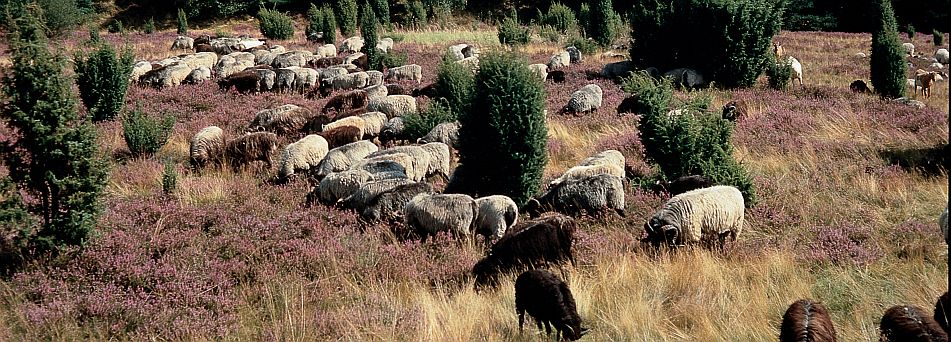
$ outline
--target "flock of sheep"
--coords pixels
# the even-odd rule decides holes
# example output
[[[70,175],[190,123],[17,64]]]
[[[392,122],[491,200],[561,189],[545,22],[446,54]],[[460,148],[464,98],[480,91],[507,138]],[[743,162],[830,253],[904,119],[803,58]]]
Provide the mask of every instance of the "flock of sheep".
[[[305,198],[308,204],[318,203],[356,211],[365,222],[401,223],[420,239],[444,232],[467,241],[480,234],[488,247],[486,255],[471,268],[477,288],[494,287],[505,274],[526,270],[515,279],[515,294],[520,330],[527,312],[550,333],[552,324],[561,337],[574,341],[586,333],[567,284],[543,267],[574,261],[572,249],[577,228],[573,215],[615,213],[625,217],[625,157],[617,150],[606,150],[588,157],[548,184],[547,189],[520,209],[510,197],[499,195],[473,198],[468,195],[441,193],[428,181],[433,177],[452,178],[451,162],[459,128],[458,122],[442,123],[414,144],[394,146],[396,142],[406,142],[401,117],[417,110],[415,97],[432,95],[432,86],[409,90],[398,84],[383,84],[387,81],[421,81],[421,67],[412,64],[387,70],[387,74],[365,69],[366,56],[359,52],[363,39],[348,38],[339,49],[332,45],[319,47],[316,54],[305,51],[289,51],[251,39],[177,38],[173,48],[195,49],[199,52],[153,63],[136,64],[135,80],[161,87],[216,77],[219,85],[244,91],[294,90],[310,95],[327,96],[339,90],[318,112],[290,104],[259,111],[243,134],[229,140],[221,128],[211,125],[194,134],[190,144],[190,162],[197,168],[228,165],[236,169],[260,160],[270,171],[275,153],[281,149],[275,180],[286,181],[304,175],[314,186]],[[642,241],[657,247],[692,245],[722,247],[727,239],[734,240],[743,231],[745,204],[739,190],[731,186],[715,185],[699,176],[688,176],[664,185],[673,196],[644,223],[645,237]],[[804,299],[793,304],[784,316],[782,341],[834,341],[836,336],[823,306]],[[931,328],[917,307],[896,307],[882,319],[882,333],[889,336],[905,336],[915,327],[936,335],[944,331]],[[581,60],[580,51],[571,47],[552,56],[548,63],[528,66],[542,80],[565,81],[564,68]],[[602,104],[602,89],[596,84],[588,84],[571,95],[562,112],[585,113],[597,110]],[[459,63],[478,69],[478,48],[461,43],[448,48],[448,54]],[[663,73],[686,85],[703,83],[701,74],[689,69],[676,69]],[[634,69],[630,62],[606,63],[601,72],[606,77],[623,76]],[[724,118],[737,119],[737,103],[724,106]],[[802,67],[790,56],[796,77],[802,85]],[[280,148],[279,137],[299,139]],[[946,208],[941,223],[947,241]],[[773,51],[781,57],[785,50],[777,43]],[[377,46],[384,51],[393,47],[390,41]],[[947,328],[946,320],[936,315],[943,327]],[[338,52],[351,53],[345,57],[337,57]],[[520,211],[530,218],[519,220]]]

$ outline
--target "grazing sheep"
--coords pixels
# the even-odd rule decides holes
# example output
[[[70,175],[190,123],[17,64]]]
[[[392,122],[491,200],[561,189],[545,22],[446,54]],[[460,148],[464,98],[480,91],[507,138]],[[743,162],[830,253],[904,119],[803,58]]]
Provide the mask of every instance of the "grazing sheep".
[[[247,133],[237,138],[227,142],[224,149],[224,155],[227,160],[235,171],[239,169],[243,166],[255,161],[264,161],[268,170],[272,164],[272,156],[276,152],[278,145],[277,135],[270,132],[255,132],[253,133]]]
[[[208,126],[196,133],[190,141],[190,147],[189,151],[190,161],[193,166],[201,169],[209,163],[220,164],[224,145],[224,134],[222,129],[216,126]]]
[[[327,44],[317,47],[314,55],[319,58],[323,59],[324,58],[329,58],[337,56],[337,48],[332,44]],[[340,64],[339,62],[334,64]]]
[[[595,154],[585,159],[577,165],[581,166],[596,165],[613,165],[622,169],[626,166],[626,161],[624,155],[620,151],[609,149]]]
[[[854,80],[850,85],[850,89],[852,92],[859,93],[871,93],[871,89],[868,87],[867,83],[863,80]]]
[[[194,40],[194,44],[210,44],[211,40],[211,36],[207,34],[201,34]]]
[[[582,214],[586,212],[590,214],[600,214],[609,209],[613,210],[621,216],[625,216],[624,203],[624,190],[622,178],[608,174],[599,174],[590,176],[569,179],[562,183],[551,187],[540,197],[530,199],[523,209],[531,217],[535,217],[543,211],[555,211],[573,216]]]
[[[251,60],[239,60],[232,54],[222,56],[215,65],[213,71],[217,77],[226,77],[233,74],[254,66],[253,55],[251,55]]]
[[[419,183],[411,183],[403,184],[387,190],[371,198],[366,204],[360,212],[361,218],[367,221],[375,221],[382,220],[392,222],[402,218],[403,209],[408,202],[417,195],[422,194],[430,195],[435,193],[433,186],[424,182]]]
[[[880,322],[880,341],[896,342],[903,341],[948,341],[948,335],[936,321],[930,316],[926,314],[925,310],[917,306],[909,305],[896,305],[886,310]]]
[[[700,175],[686,175],[673,180],[662,183],[658,181],[654,190],[658,192],[663,191],[667,192],[671,196],[675,196],[692,190],[710,187],[715,184],[707,178]]]
[[[411,80],[415,81],[419,84],[422,78],[422,67],[416,64],[411,64],[407,65],[401,66],[388,69],[386,77],[386,81],[392,81]]]
[[[780,330],[780,342],[836,342],[836,333],[828,312],[823,304],[807,299],[800,299],[790,305],[783,317],[782,324]]]
[[[183,36],[178,36],[174,41],[171,47],[171,50],[188,50],[193,49],[194,43],[194,39],[189,37]]]
[[[367,94],[368,98],[381,98],[389,95],[388,89],[389,88],[381,84],[379,85],[369,86],[363,89]]]
[[[934,320],[939,324],[946,333],[951,333],[949,330],[949,322],[951,322],[951,301],[951,297],[949,297],[949,292],[946,291],[944,294],[939,297],[935,304],[934,316]]]
[[[553,70],[548,72],[546,79],[550,79],[551,80],[555,83],[560,83],[565,82],[566,78],[566,72],[562,70]]]
[[[355,53],[360,51],[365,43],[363,38],[359,37],[351,37],[344,40],[341,44],[339,48],[339,53]]]
[[[359,66],[355,61],[356,61],[362,57],[366,55],[365,54],[361,52],[355,52],[344,57],[344,61],[343,64],[351,64]]]
[[[381,155],[370,154],[364,159],[356,161],[351,165],[350,169],[363,169],[373,174],[383,172],[395,172],[405,174],[406,178],[415,182],[420,180],[420,177],[416,177],[419,169],[415,160],[409,153],[392,153]]]
[[[910,43],[903,43],[902,46],[903,50],[904,49],[908,56],[914,56],[915,54],[915,48],[914,44]]]
[[[369,79],[369,75],[365,72],[356,72],[337,76],[322,82],[329,88],[333,90],[346,90],[362,88],[367,86]]]
[[[362,139],[363,129],[358,127],[350,126],[342,126],[320,132],[319,135],[323,136],[327,141],[330,148],[335,148],[350,143],[358,141]]]
[[[279,91],[284,92],[288,91],[295,88],[297,83],[297,73],[294,69],[290,68],[279,68],[275,70],[275,84],[274,88]]]
[[[417,97],[424,96],[429,98],[433,98],[437,96],[437,91],[434,83],[431,83],[421,88],[417,88],[412,90],[412,96]],[[394,93],[393,95],[398,95]]]
[[[248,130],[253,131],[263,130],[275,133],[284,136],[294,134],[302,130],[312,115],[311,110],[291,104],[287,104],[274,108],[262,110],[256,113],[255,118],[250,124]]]
[[[588,329],[581,327],[582,321],[577,311],[574,299],[567,284],[549,271],[538,269],[523,272],[517,278],[515,284],[515,304],[519,319],[519,331],[522,331],[526,312],[536,320],[536,325],[539,330],[544,326],[547,334],[551,335],[551,326],[554,325],[556,332],[556,339],[563,339],[571,341],[577,340],[587,333]]]
[[[462,54],[465,58],[474,57],[478,57],[480,54],[479,48],[473,45],[466,45],[466,46],[462,48],[461,52]]]
[[[602,105],[603,91],[597,84],[589,84],[572,93],[568,102],[562,109],[560,113],[572,113],[576,114],[581,113],[587,113],[595,111]]]
[[[154,68],[140,77],[139,82],[156,88],[160,88],[176,86],[180,85],[193,70],[186,63],[175,62],[163,67]]]
[[[475,278],[475,287],[493,286],[497,285],[499,277],[504,274],[527,268],[535,268],[568,261],[574,264],[572,246],[575,240],[576,223],[571,217],[554,213],[538,219],[519,223],[510,227],[504,235],[493,244],[488,254],[473,266],[472,272]]]
[[[695,70],[687,68],[677,68],[664,73],[663,76],[671,79],[674,84],[689,88],[695,88],[704,84],[704,76]]]
[[[772,51],[776,60],[780,60],[785,54],[785,50],[783,46],[779,43],[775,41],[772,45]]]
[[[376,98],[370,99],[367,109],[370,111],[379,111],[391,118],[396,117],[401,117],[407,114],[417,112],[417,103],[415,97],[404,95],[389,95],[382,98]]]
[[[795,58],[791,56],[787,56],[786,60],[791,66],[793,72],[792,77],[797,80],[800,86],[804,88],[803,77],[803,72],[801,63]]]
[[[349,91],[336,95],[328,100],[319,113],[326,114],[332,111],[341,112],[352,109],[366,107],[369,102],[369,99],[366,91],[358,89]]]
[[[468,44],[457,44],[448,47],[448,54],[452,61],[458,61],[468,57],[463,54],[462,50],[468,46]]]
[[[593,165],[583,165],[575,166],[569,169],[559,177],[549,183],[549,187],[557,186],[569,180],[578,179],[601,174],[608,174],[624,180],[625,174],[624,168],[611,164],[595,164]]]
[[[939,217],[938,222],[939,226],[946,241],[946,243],[951,244],[951,239],[949,239],[948,220],[948,205]]]
[[[430,162],[426,171],[426,177],[437,175],[441,175],[447,179],[449,178],[451,153],[448,145],[440,142],[430,142],[420,145],[429,155]]]
[[[419,194],[405,204],[403,214],[406,225],[411,228],[420,235],[424,242],[430,235],[435,236],[437,232],[447,231],[458,237],[468,239],[471,234],[472,225],[476,217],[478,209],[473,198],[463,194]]]
[[[318,166],[316,172],[312,173],[317,179],[321,179],[332,173],[348,170],[355,161],[363,159],[371,153],[376,152],[379,148],[371,142],[362,140],[331,149]]]
[[[492,195],[475,199],[478,210],[473,229],[473,233],[484,236],[487,243],[502,237],[508,229],[517,223],[518,213],[518,209],[516,204],[512,199],[507,196],[501,195]]]
[[[672,245],[682,245],[694,243],[703,243],[709,245],[717,243],[720,248],[728,235],[734,242],[743,229],[745,204],[743,197],[738,189],[732,186],[719,185],[710,187],[693,190],[675,196],[668,200],[662,208],[656,212],[645,226],[647,237],[642,241],[651,242],[655,247],[664,241]]]
[[[622,61],[618,62],[610,63],[604,65],[601,72],[602,76],[606,78],[613,78],[626,77],[632,72],[636,70],[634,63],[630,61]]]
[[[943,64],[948,64],[949,62],[949,52],[947,49],[941,48],[942,49],[937,49],[934,55],[936,62]]]
[[[318,58],[308,62],[308,65],[315,68],[326,68],[344,63],[344,58],[335,56],[331,56],[329,57]],[[330,78],[326,75],[321,74],[321,78]]]
[[[272,62],[272,66],[276,68],[297,67],[302,67],[307,65],[307,61],[313,58],[313,54],[308,51],[290,51],[288,52],[282,53],[275,56]]]
[[[423,144],[433,142],[440,142],[454,148],[458,147],[458,138],[459,124],[458,120],[453,122],[441,123],[436,125],[427,135],[417,140],[417,143]]]
[[[937,73],[933,71],[928,72],[920,69],[917,69],[915,77],[915,95],[917,95],[920,86],[921,94],[927,97],[930,97],[932,92],[931,89],[936,77]]]
[[[617,113],[620,115],[626,113],[635,113],[636,107],[640,98],[636,95],[632,95],[627,97],[618,105],[617,109]]]
[[[351,195],[337,201],[336,206],[340,208],[360,210],[367,207],[368,202],[382,193],[402,185],[413,183],[411,180],[403,178],[395,178],[393,179],[373,180],[363,184]]]
[[[408,137],[405,132],[405,126],[401,117],[394,117],[389,119],[384,125],[380,133],[379,138],[381,145],[385,146],[389,146],[398,141],[404,141],[408,139]]]
[[[152,64],[147,61],[139,61],[134,64],[132,71],[130,75],[130,81],[134,82],[138,82],[140,77],[144,75],[148,72],[152,70]]]
[[[255,73],[259,79],[258,88],[257,90],[261,91],[273,89],[276,81],[276,72],[268,67],[255,67],[241,72]]]
[[[394,41],[392,38],[386,37],[380,39],[376,47],[381,51],[385,53],[388,53],[390,49],[392,49],[394,45]]]
[[[382,157],[388,155],[395,155],[404,154],[409,157],[409,161],[408,165],[400,162],[405,166],[407,177],[414,181],[421,181],[425,179],[430,168],[431,158],[430,151],[420,146],[397,146],[372,153],[366,157],[369,158]]]
[[[237,92],[244,93],[257,92],[261,90],[261,83],[264,81],[260,75],[254,71],[246,70],[241,72],[235,73],[228,76],[217,81],[219,88],[226,90],[234,88]]]
[[[386,115],[380,112],[368,112],[359,115],[364,121],[364,132],[363,137],[366,139],[371,139],[375,137],[379,136],[384,124],[386,123],[387,119]]]
[[[548,64],[547,63],[548,68],[553,69],[566,68],[570,66],[571,62],[570,56],[567,51],[562,51],[557,53],[551,57]]]
[[[368,70],[367,73],[369,77],[367,87],[382,85],[383,83],[383,73],[379,71],[375,70]]]
[[[211,70],[206,67],[202,66],[192,70],[182,83],[185,84],[198,84],[208,80],[211,78]]]
[[[529,65],[529,69],[538,76],[541,81],[543,82],[547,79],[548,75],[548,66],[545,64],[537,63],[539,64],[533,64]]]
[[[349,117],[361,115],[368,112],[364,106],[363,108],[357,108],[348,110],[341,112],[332,112],[325,114],[319,114],[312,117],[304,127],[304,131],[309,132],[318,132],[322,131],[324,125],[328,124],[334,121]]]
[[[581,61],[582,55],[580,51],[577,47],[573,46],[568,46],[565,51],[569,54],[571,64],[572,63],[580,63]]]
[[[414,94],[417,89],[410,89],[400,84],[394,83],[385,84],[386,93],[389,95],[407,95],[418,96]]]
[[[286,179],[294,175],[298,170],[308,170],[318,165],[327,154],[329,147],[326,140],[322,137],[318,135],[308,135],[303,138],[293,143],[287,145],[284,149],[281,156],[278,177],[282,179]]]
[[[349,62],[357,68],[357,70],[350,70],[350,72],[353,72],[363,70],[370,70],[368,63],[368,56],[364,54],[361,53],[361,55]]]
[[[217,62],[218,56],[211,52],[201,52],[193,54],[186,55],[181,58],[181,62],[185,64],[194,69],[202,67],[209,70],[213,68]]]
[[[329,205],[335,204],[339,200],[350,196],[358,190],[361,185],[373,180],[373,175],[364,170],[346,170],[332,173],[323,178],[308,196],[308,202],[313,202],[316,198],[322,203]]]

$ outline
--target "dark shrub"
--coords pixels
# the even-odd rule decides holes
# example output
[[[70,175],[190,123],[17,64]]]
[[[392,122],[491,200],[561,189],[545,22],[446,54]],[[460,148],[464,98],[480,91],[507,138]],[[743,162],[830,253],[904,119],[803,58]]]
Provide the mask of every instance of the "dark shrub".
[[[81,99],[86,106],[93,121],[109,120],[115,118],[121,110],[124,104],[133,65],[134,56],[131,50],[126,50],[120,57],[111,46],[104,42],[99,44],[99,48],[88,56],[78,54],[75,58],[75,65],[76,81]]]
[[[770,62],[767,66],[767,70],[768,84],[770,88],[778,90],[783,90],[787,89],[792,70],[792,64],[786,60],[778,61],[774,58],[770,58]]]
[[[261,32],[263,36],[269,39],[284,40],[293,38],[294,32],[294,24],[292,19],[287,15],[274,10],[269,10],[265,8],[261,8],[258,14],[259,26]]]
[[[335,15],[341,34],[347,37],[351,37],[356,33],[357,27],[357,21],[358,9],[356,0],[340,0],[334,2]]]
[[[939,46],[943,45],[943,34],[939,31],[936,29],[932,31],[933,37],[933,43],[935,46]]]
[[[122,124],[123,128],[123,135],[130,152],[135,156],[147,156],[155,153],[166,143],[174,125],[176,119],[171,115],[167,115],[163,118],[155,118],[147,116],[138,106],[133,110],[129,111],[123,118]]]
[[[183,9],[179,9],[177,13],[177,34],[182,35],[187,35],[188,30],[187,17],[186,13]]]
[[[453,113],[460,113],[468,111],[475,89],[475,75],[465,66],[446,60],[440,66],[434,86],[436,94],[435,98],[445,100],[445,103]]]
[[[325,4],[322,10],[324,18],[323,22],[323,26],[320,31],[323,32],[323,42],[328,44],[332,44],[336,42],[337,23],[333,8],[329,4]]]
[[[588,34],[601,46],[607,47],[611,45],[617,36],[617,16],[613,10],[611,0],[597,0],[591,10],[588,24],[590,30]]]
[[[379,37],[377,31],[377,21],[376,16],[373,10],[367,2],[365,2],[361,7],[361,35],[365,42],[362,51],[367,56],[367,64],[370,69],[381,69],[380,64],[380,50],[376,48],[379,41]]]
[[[875,91],[881,96],[887,98],[898,98],[906,95],[906,71],[905,52],[899,40],[895,19],[890,0],[875,0],[874,5],[877,26],[873,33],[870,60],[870,79]]]
[[[539,21],[540,24],[550,26],[562,34],[569,34],[575,32],[578,28],[578,22],[574,13],[570,8],[560,3],[556,2],[550,6],[547,13],[540,16]]]
[[[506,45],[511,45],[515,46],[527,44],[530,39],[530,33],[528,28],[520,26],[515,17],[506,17],[501,23],[498,30],[498,38],[501,44]]]
[[[457,114],[451,111],[450,108],[442,98],[437,100],[432,101],[427,109],[418,113],[411,113],[403,117],[404,127],[404,135],[413,141],[426,135],[437,125],[441,123],[455,121]]]

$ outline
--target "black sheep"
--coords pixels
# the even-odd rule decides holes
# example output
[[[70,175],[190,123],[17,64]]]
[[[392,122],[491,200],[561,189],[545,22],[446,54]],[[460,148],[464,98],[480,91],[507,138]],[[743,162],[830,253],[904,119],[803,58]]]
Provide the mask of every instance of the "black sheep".
[[[238,92],[245,93],[256,92],[260,91],[261,77],[252,70],[245,70],[230,75],[222,79],[219,79],[217,83],[221,89],[228,89],[235,88]]]
[[[920,307],[909,305],[898,305],[890,308],[885,312],[880,322],[880,341],[896,342],[901,341],[918,341],[925,342],[948,341],[948,335],[937,322]]]
[[[566,79],[566,75],[565,71],[561,70],[553,70],[548,72],[547,79],[549,79],[556,83],[560,83],[565,81]]]
[[[949,297],[949,293],[945,292],[942,296],[940,296],[935,305],[934,316],[935,321],[946,331],[944,332],[949,332],[949,321],[951,321],[951,317],[948,316],[951,310],[951,297]]]
[[[664,183],[659,183],[655,190],[660,191],[667,191],[672,197],[682,193],[697,189],[709,187],[715,185],[712,181],[705,177],[700,175],[690,175],[679,177],[671,181]]]
[[[635,94],[626,98],[621,102],[617,108],[617,114],[631,113],[635,113],[638,98]]]
[[[432,98],[436,97],[437,93],[435,83],[431,83],[421,88],[413,89],[411,95],[414,97],[426,96],[424,97]]]
[[[861,93],[871,93],[871,89],[868,87],[867,83],[863,80],[854,80],[850,85],[850,89],[852,92]]]
[[[567,260],[574,264],[572,248],[576,228],[575,221],[570,217],[558,214],[554,214],[535,220],[522,222],[512,227],[509,232],[497,241],[491,248],[488,255],[475,264],[472,271],[475,277],[475,283],[477,287],[496,285],[498,278],[501,274],[515,270],[527,268],[534,268],[551,263],[557,264]]]
[[[519,328],[521,332],[524,322],[524,317],[526,312],[535,319],[537,328],[541,330],[543,323],[547,334],[551,334],[551,326],[554,325],[556,332],[556,337],[572,341],[577,340],[587,333],[588,329],[581,327],[582,320],[578,314],[573,296],[566,283],[550,272],[545,270],[536,269],[524,272],[517,277],[515,284],[515,304],[519,319]]]

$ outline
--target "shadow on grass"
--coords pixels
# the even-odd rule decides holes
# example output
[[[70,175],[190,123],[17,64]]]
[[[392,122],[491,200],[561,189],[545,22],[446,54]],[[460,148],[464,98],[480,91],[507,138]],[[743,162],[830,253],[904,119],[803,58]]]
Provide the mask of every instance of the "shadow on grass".
[[[939,144],[933,147],[921,148],[895,149],[887,149],[879,151],[879,156],[884,160],[891,164],[896,164],[905,169],[910,171],[914,170],[929,176],[937,176],[947,172],[948,166],[948,155],[951,151],[948,144]]]

